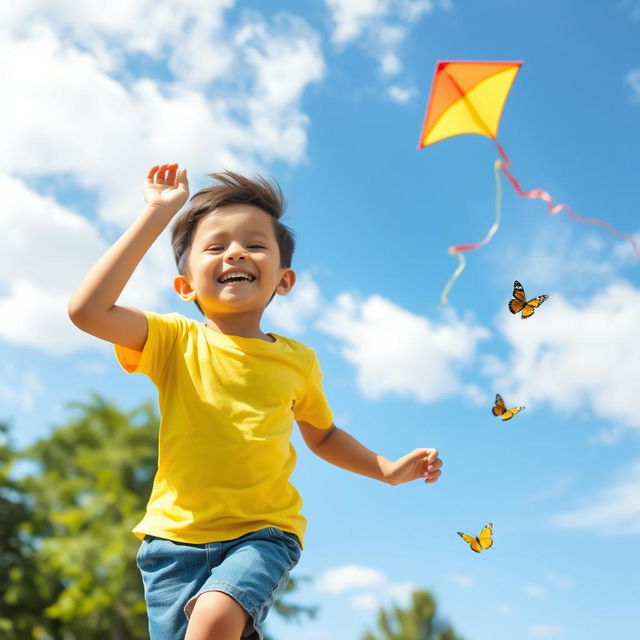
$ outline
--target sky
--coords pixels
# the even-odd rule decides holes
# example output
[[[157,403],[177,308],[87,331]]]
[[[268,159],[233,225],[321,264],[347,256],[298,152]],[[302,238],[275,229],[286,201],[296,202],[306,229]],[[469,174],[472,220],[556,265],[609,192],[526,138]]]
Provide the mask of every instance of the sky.
[[[42,438],[73,415],[67,404],[97,391],[126,409],[157,396],[149,379],[125,374],[116,363],[110,346],[78,331],[67,318],[66,305],[83,274],[142,210],[142,179],[152,164],[177,161],[188,168],[193,192],[209,183],[206,174],[224,168],[274,176],[289,199],[286,222],[297,231],[296,289],[271,305],[261,326],[312,345],[319,356],[336,422],[370,448],[394,460],[417,447],[438,447],[445,465],[439,483],[392,487],[340,470],[315,457],[294,433],[299,463],[292,479],[303,495],[309,528],[296,577],[307,577],[295,597],[320,608],[316,619],[296,626],[270,616],[269,629],[280,640],[356,640],[375,620],[377,606],[405,605],[411,589],[432,589],[440,612],[466,640],[580,640],[635,636],[638,628],[640,513],[640,336],[640,263],[629,242],[597,227],[575,223],[564,212],[551,217],[541,201],[522,198],[503,180],[503,222],[490,244],[467,255],[467,266],[442,306],[439,295],[457,264],[447,247],[482,240],[494,219],[494,145],[482,135],[458,136],[418,151],[417,144],[437,60],[523,60],[503,113],[498,137],[512,160],[511,170],[526,189],[542,188],[583,216],[603,219],[640,241],[640,193],[637,188],[640,136],[640,2],[557,0],[327,0],[289,1],[177,0],[114,0],[108,7],[79,0],[28,0],[0,6],[0,193],[0,419],[8,421],[18,446]],[[167,231],[149,251],[120,298],[121,304],[200,317],[173,294],[174,268]],[[550,296],[526,322],[506,309],[516,279],[530,296]],[[494,523],[494,548],[475,555],[455,532],[477,534],[488,521]],[[496,392],[525,410],[506,423],[490,414]]]

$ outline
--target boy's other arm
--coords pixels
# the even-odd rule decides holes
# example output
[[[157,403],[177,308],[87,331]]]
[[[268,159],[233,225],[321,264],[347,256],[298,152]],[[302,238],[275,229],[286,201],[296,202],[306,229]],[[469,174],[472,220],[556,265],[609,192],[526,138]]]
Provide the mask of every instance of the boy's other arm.
[[[123,289],[146,252],[186,201],[189,194],[185,168],[178,172],[178,164],[154,166],[147,174],[144,191],[146,206],[136,220],[87,273],[74,293],[68,305],[68,314],[73,323],[84,331],[107,341],[139,351],[143,349],[147,338],[148,326],[146,317],[140,310],[115,304]]]
[[[299,421],[298,425],[307,446],[318,456],[331,463],[344,469],[394,485],[421,478],[427,483],[433,483],[440,477],[442,462],[438,456],[438,450],[434,448],[419,448],[393,462],[368,449],[346,432],[333,425],[328,429],[319,429],[308,423]]]

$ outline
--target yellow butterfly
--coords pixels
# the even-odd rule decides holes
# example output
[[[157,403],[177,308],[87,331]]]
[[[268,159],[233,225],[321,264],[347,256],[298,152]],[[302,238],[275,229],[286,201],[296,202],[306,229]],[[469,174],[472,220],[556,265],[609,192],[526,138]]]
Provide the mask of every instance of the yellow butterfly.
[[[534,313],[536,308],[540,306],[548,297],[547,295],[542,295],[527,301],[524,289],[520,283],[516,280],[514,283],[513,297],[508,304],[508,307],[512,314],[516,314],[522,311],[521,319],[525,319],[531,317]]]
[[[496,398],[495,403],[492,409],[493,416],[500,416],[502,420],[508,420],[525,408],[524,406],[515,407],[507,409],[503,399],[500,394],[496,394]]]
[[[482,530],[479,535],[480,536],[475,537],[465,533],[457,532],[462,539],[469,544],[472,551],[479,553],[483,550],[489,549],[493,545],[492,534],[492,523],[488,523]]]

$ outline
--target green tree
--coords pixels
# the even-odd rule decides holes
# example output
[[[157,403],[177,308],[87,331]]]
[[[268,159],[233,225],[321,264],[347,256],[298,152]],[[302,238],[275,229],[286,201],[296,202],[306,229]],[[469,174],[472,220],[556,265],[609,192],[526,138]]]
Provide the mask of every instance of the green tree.
[[[431,593],[424,590],[413,591],[410,607],[404,609],[395,605],[388,610],[383,607],[379,609],[377,621],[378,629],[374,631],[367,631],[361,636],[361,640],[463,640],[453,629],[449,624],[444,623],[436,618],[436,603]]]
[[[60,623],[60,637],[82,640],[95,638],[119,640],[144,640],[147,636],[147,625],[141,580],[134,562],[139,544],[130,531],[140,516],[149,493],[156,464],[156,441],[158,418],[149,402],[129,412],[124,412],[94,393],[89,402],[70,404],[78,413],[68,424],[55,428],[47,438],[39,441],[24,452],[25,458],[35,463],[37,471],[23,479],[23,485],[32,497],[34,516],[25,528],[30,536],[39,541],[34,557],[39,572],[51,584],[59,585],[58,591],[44,610],[45,616]]]
[[[20,638],[50,637],[56,633],[57,625],[51,620],[42,620],[42,612],[48,601],[56,594],[56,588],[43,579],[37,570],[34,560],[34,540],[25,534],[25,528],[32,518],[33,514],[26,492],[19,482],[12,477],[12,472],[19,461],[19,455],[9,438],[8,424],[0,423],[0,586],[0,639],[5,640]]]

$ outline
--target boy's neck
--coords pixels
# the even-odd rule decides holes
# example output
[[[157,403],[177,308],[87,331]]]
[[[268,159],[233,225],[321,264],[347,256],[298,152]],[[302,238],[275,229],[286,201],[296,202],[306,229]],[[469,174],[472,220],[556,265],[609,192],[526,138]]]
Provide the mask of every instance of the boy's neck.
[[[260,328],[260,318],[241,315],[241,316],[205,318],[204,324],[209,329],[219,333],[247,338],[255,338],[264,340],[270,342],[274,342],[273,337],[263,332]]]

